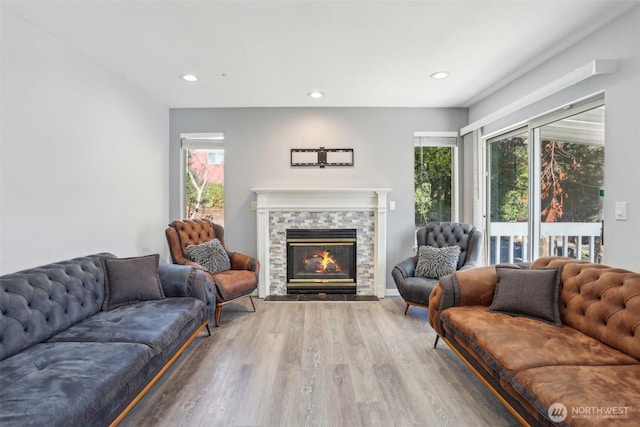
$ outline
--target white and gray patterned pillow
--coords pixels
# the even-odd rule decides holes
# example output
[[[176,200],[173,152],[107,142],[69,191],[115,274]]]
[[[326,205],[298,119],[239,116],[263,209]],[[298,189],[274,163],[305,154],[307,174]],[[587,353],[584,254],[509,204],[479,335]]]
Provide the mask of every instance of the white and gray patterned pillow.
[[[230,259],[226,251],[222,245],[219,239],[215,238],[208,242],[197,245],[189,245],[186,249],[190,260],[204,267],[212,274],[231,269]]]
[[[439,248],[428,246],[420,246],[418,250],[418,260],[416,266],[414,275],[418,277],[438,279],[446,275],[456,272],[460,251],[460,246],[451,246]]]

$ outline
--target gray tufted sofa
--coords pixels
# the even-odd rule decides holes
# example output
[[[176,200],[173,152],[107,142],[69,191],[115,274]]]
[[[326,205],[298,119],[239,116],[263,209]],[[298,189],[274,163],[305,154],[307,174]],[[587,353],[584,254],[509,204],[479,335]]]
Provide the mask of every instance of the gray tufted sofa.
[[[416,237],[418,247],[427,245],[437,248],[456,245],[460,247],[460,253],[456,270],[464,270],[476,267],[478,265],[482,240],[482,233],[470,224],[450,222],[435,222],[417,230]],[[392,271],[392,275],[400,294],[405,301],[405,315],[410,305],[428,308],[429,302],[429,295],[438,282],[438,279],[433,279],[413,276],[419,256],[415,255],[404,260],[395,266]]]
[[[0,426],[100,426],[119,421],[137,401],[137,397],[148,384],[153,384],[164,371],[208,323],[215,307],[215,298],[211,282],[204,273],[187,266],[159,264],[159,276],[166,298],[122,306],[108,311],[101,310],[105,294],[105,277],[101,262],[101,257],[116,258],[111,254],[103,253],[38,267],[0,277]]]

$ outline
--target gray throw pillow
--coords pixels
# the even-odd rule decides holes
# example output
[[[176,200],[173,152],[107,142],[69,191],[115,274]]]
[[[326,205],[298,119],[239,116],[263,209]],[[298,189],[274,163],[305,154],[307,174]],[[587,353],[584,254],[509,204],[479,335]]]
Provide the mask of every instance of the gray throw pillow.
[[[102,258],[101,261],[105,275],[105,296],[102,307],[103,310],[110,310],[118,307],[137,303],[141,301],[161,299],[166,298],[160,281],[158,269],[159,263],[159,254],[146,256],[127,258]]]
[[[418,277],[438,279],[446,275],[452,274],[456,271],[460,252],[460,246],[452,246],[437,248],[429,246],[420,246],[418,250],[418,259],[415,270],[414,275]]]
[[[496,267],[497,277],[497,282],[492,303],[489,307],[489,311],[501,312],[515,316],[522,316],[535,318],[560,327],[561,323],[558,304],[560,289],[561,268],[539,269],[532,270],[526,269],[518,269],[506,267]]]
[[[190,260],[204,267],[212,274],[214,274],[231,269],[230,259],[226,251],[222,245],[219,239],[215,238],[213,240],[199,245],[189,245],[186,249]]]

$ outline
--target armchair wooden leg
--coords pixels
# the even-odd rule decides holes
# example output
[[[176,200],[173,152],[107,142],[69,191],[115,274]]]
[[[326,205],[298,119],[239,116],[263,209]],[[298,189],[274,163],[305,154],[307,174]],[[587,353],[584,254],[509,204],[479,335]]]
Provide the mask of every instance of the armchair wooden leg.
[[[436,335],[436,337],[433,348],[435,349],[438,343],[440,336],[438,335]]]
[[[405,315],[407,314],[410,304],[406,303],[404,314]]]
[[[216,305],[214,319],[215,317],[215,326],[218,327],[220,322],[220,317],[221,307],[220,305]]]
[[[208,322],[206,326],[206,327],[208,334],[208,336],[211,336],[211,333],[210,328]]]
[[[249,299],[253,308],[253,311],[256,312],[256,308],[251,295],[249,295]]]

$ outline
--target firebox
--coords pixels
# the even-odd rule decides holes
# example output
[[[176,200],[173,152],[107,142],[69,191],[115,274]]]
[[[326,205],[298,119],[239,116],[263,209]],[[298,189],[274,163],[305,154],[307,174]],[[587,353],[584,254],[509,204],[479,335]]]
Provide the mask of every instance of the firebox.
[[[318,293],[323,292],[356,294],[356,229],[287,229],[286,233],[287,251],[287,290],[288,294],[301,293]]]

